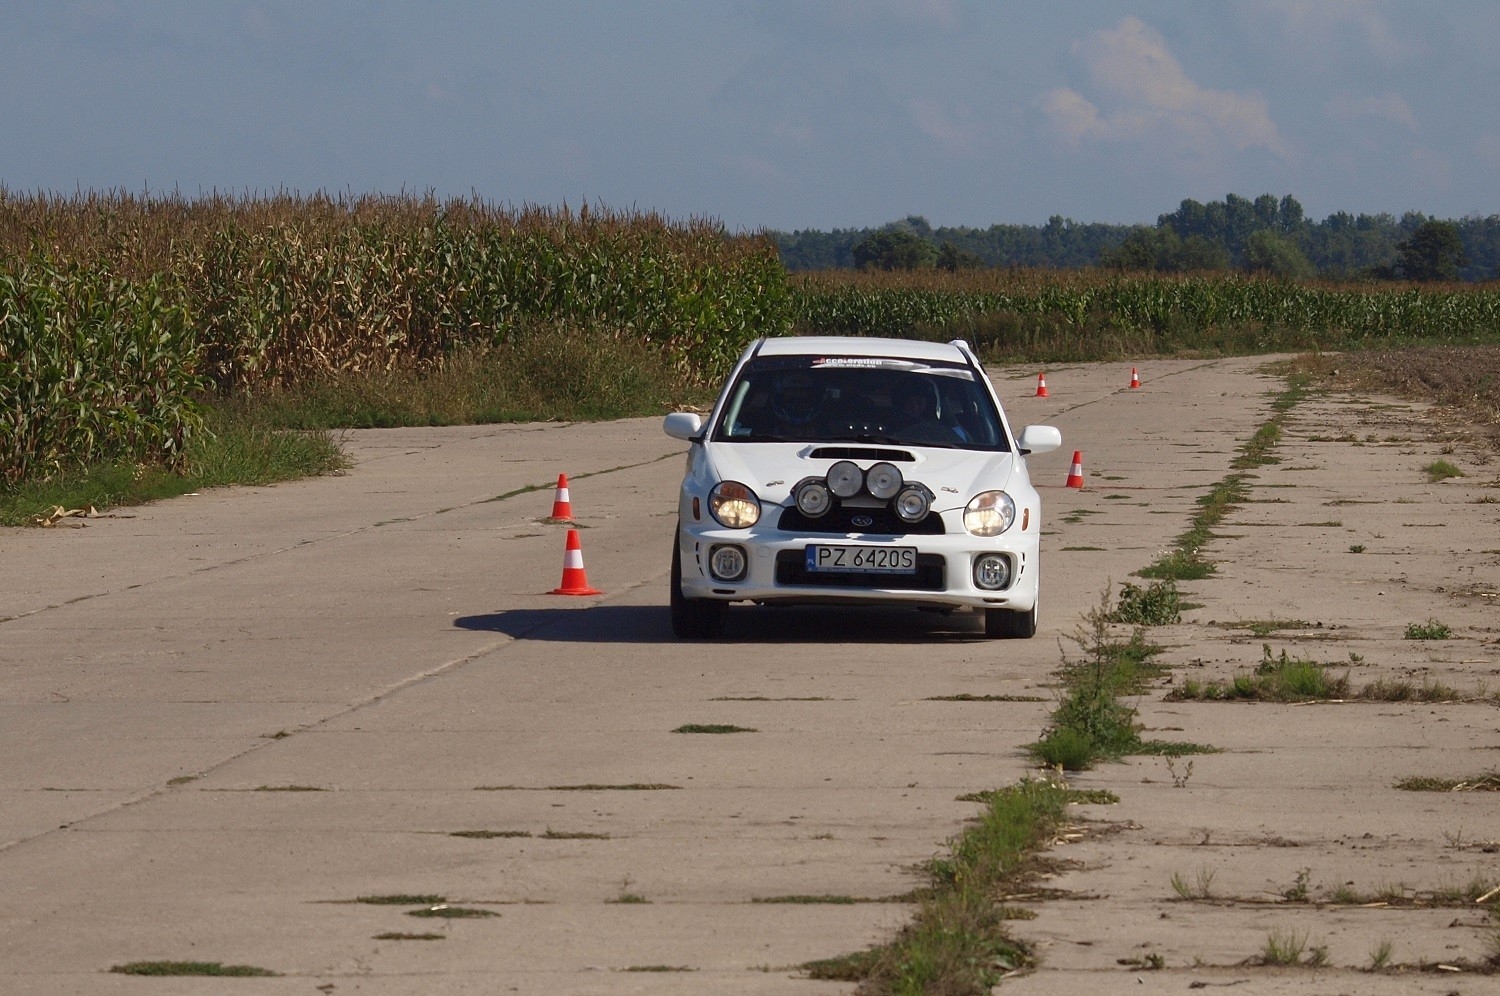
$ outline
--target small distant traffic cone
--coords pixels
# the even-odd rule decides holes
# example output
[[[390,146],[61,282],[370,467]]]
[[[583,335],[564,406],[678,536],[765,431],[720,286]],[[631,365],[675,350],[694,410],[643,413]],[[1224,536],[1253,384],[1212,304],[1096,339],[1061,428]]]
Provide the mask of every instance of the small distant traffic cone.
[[[1071,488],[1084,488],[1084,483],[1082,465],[1082,456],[1081,451],[1075,451],[1072,460],[1072,465],[1065,486]]]
[[[1038,376],[1038,382],[1035,397],[1050,397],[1045,380],[1045,373],[1041,372]]]
[[[1138,389],[1141,385],[1136,367],[1132,367],[1131,379],[1129,386],[1132,389]]]
[[[550,520],[558,522],[569,522],[573,520],[568,483],[566,474],[559,474]]]
[[[567,533],[563,573],[560,587],[553,590],[551,594],[584,596],[603,594],[600,591],[589,586],[584,567],[579,530],[570,528]]]

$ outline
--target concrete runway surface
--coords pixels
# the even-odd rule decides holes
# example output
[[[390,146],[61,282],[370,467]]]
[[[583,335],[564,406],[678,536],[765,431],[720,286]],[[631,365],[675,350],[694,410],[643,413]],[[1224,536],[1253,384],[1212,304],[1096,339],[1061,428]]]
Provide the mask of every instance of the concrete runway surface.
[[[853,989],[802,979],[795,966],[883,941],[913,914],[909,904],[763,902],[791,896],[896,897],[976,810],[956,796],[1012,783],[1033,770],[1024,749],[1047,725],[1062,645],[1103,592],[1165,551],[1270,409],[1281,382],[1254,358],[1137,363],[1144,386],[1129,390],[1129,364],[1048,367],[1049,398],[1033,398],[1036,369],[995,369],[1013,427],[1046,422],[1063,430],[1063,450],[1030,461],[1046,502],[1042,627],[1033,641],[985,641],[975,616],[736,607],[722,643],[675,642],[666,619],[668,559],[683,445],[662,435],[659,420],[349,432],[347,474],[263,488],[223,489],[85,520],[76,528],[0,531],[0,993],[809,993]],[[1170,684],[1135,702],[1150,735],[1224,747],[1170,773],[1162,758],[1133,758],[1074,776],[1072,784],[1116,791],[1119,805],[1079,807],[1080,835],[1058,845],[1058,891],[1014,930],[1037,943],[1042,967],[1001,987],[1014,992],[1152,992],[1232,984],[1237,992],[1500,992],[1500,980],[1467,972],[1361,973],[1380,941],[1394,941],[1393,963],[1482,961],[1491,924],[1482,910],[1396,902],[1361,909],[1285,899],[1303,869],[1313,897],[1336,885],[1413,894],[1499,875],[1500,793],[1407,793],[1391,787],[1403,775],[1466,775],[1500,767],[1494,701],[1286,706],[1161,701]],[[1500,562],[1494,466],[1418,405],[1317,395],[1292,411],[1275,465],[1253,471],[1251,501],[1230,516],[1208,551],[1219,573],[1180,587],[1196,607],[1182,625],[1152,629],[1176,680],[1225,678],[1255,667],[1266,647],[1348,665],[1358,685],[1383,677],[1500,689],[1495,604]],[[565,528],[547,523],[557,474],[567,473],[593,598],[557,597]],[[262,966],[274,979],[135,978],[108,969],[150,959]],[[1273,969],[1244,965],[1277,929],[1329,948],[1329,968]],[[358,903],[357,898],[424,895],[494,916],[413,918],[428,903]],[[1420,469],[1447,449],[1468,477],[1431,485]],[[1454,630],[1448,642],[1403,640],[1405,625],[1435,617]],[[1213,883],[1200,903],[1173,894],[1172,875]],[[689,722],[754,728],[727,736],[672,733]],[[1073,450],[1083,450],[1087,488],[1063,489]],[[1013,702],[933,701],[960,693],[1040,698]]]

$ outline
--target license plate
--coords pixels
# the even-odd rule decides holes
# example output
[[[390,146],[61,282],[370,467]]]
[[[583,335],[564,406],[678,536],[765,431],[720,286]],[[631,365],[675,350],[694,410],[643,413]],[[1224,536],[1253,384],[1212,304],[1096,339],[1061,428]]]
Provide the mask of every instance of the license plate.
[[[914,574],[916,570],[916,547],[881,547],[810,545],[805,548],[806,570],[810,572],[866,572],[900,574]]]

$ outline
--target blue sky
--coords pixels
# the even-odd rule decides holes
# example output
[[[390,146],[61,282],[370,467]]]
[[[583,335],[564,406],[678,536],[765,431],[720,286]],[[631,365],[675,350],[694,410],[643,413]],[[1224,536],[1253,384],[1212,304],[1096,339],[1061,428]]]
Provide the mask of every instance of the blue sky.
[[[173,2],[0,0],[0,183],[12,191],[103,189],[170,191],[428,192],[515,205],[599,204],[720,220],[734,230],[868,227],[917,213],[937,225],[1037,224],[1056,214],[1082,222],[1151,222],[1183,200],[1292,193],[1315,220],[1337,210],[1462,216],[1500,214],[1500,4],[1489,0],[690,0],[498,2]]]

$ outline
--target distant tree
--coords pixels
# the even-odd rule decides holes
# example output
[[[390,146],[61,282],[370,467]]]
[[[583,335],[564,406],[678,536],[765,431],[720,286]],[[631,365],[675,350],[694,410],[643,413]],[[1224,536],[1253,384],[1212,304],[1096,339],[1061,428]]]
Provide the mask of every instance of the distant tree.
[[[1307,278],[1314,275],[1314,268],[1293,240],[1267,228],[1252,233],[1247,241],[1245,256],[1245,268],[1251,272],[1262,273],[1280,277],[1295,278]]]
[[[985,261],[975,252],[958,247],[950,242],[945,242],[938,251],[936,262],[937,268],[947,271],[952,272],[962,269],[976,269],[985,267]]]
[[[887,229],[872,233],[854,247],[852,253],[854,265],[859,269],[910,270],[933,267],[939,253],[932,243],[909,231],[901,229]]]
[[[1457,281],[1460,267],[1466,265],[1467,259],[1457,226],[1454,222],[1429,220],[1420,224],[1397,248],[1396,274],[1405,279],[1417,281]]]

